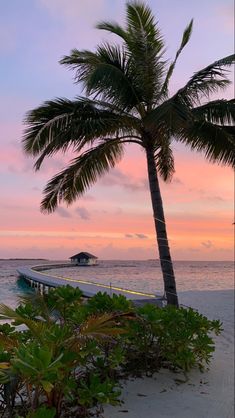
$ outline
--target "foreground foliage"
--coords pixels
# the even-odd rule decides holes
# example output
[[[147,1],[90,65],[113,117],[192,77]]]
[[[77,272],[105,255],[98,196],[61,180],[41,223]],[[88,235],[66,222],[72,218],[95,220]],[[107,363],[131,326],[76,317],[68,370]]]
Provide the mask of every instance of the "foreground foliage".
[[[187,372],[193,367],[202,368],[209,363],[214,347],[214,342],[210,335],[211,331],[219,334],[221,327],[219,321],[211,321],[194,310],[169,306],[161,309],[149,303],[137,309],[124,297],[99,293],[87,301],[83,300],[81,290],[67,286],[51,290],[44,297],[38,294],[21,298],[19,307],[14,310],[4,305],[0,305],[0,319],[9,319],[13,322],[0,325],[0,409],[6,417],[49,418],[64,416],[72,416],[74,411],[81,416],[88,416],[91,407],[99,411],[105,403],[116,404],[120,395],[119,380],[132,375],[152,374],[161,367],[169,367],[175,370]]]

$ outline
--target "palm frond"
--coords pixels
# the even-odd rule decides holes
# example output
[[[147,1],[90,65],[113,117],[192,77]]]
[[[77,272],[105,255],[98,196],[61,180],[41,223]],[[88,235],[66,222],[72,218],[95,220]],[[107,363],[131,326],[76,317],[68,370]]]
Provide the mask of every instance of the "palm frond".
[[[61,172],[52,178],[52,179],[47,185],[44,191],[45,196],[41,204],[41,210],[48,213],[53,212],[61,201],[65,201],[67,204],[71,204],[76,198],[80,196],[101,176],[114,166],[121,158],[123,154],[123,145],[114,140],[101,143],[101,144],[96,147],[89,150],[73,160],[69,166]]]
[[[200,94],[208,96],[210,93],[214,93],[221,89],[227,87],[230,82],[227,78],[227,72],[226,67],[230,67],[235,61],[235,54],[233,54],[228,56],[214,62],[203,69],[195,73],[191,78],[187,84],[176,93],[177,94],[192,100],[192,104],[200,101]]]
[[[223,125],[230,125],[234,124],[235,120],[235,98],[230,100],[215,100],[193,109],[193,113],[195,117],[200,119],[204,119],[209,122],[216,123]]]
[[[149,6],[148,6],[142,2],[136,1],[127,2],[126,18],[127,31],[129,35],[129,38],[131,34],[132,40],[136,39],[137,41],[138,35],[141,40],[147,47],[154,48],[155,52],[158,53],[162,51],[164,47],[164,42],[154,16]],[[134,46],[131,40],[131,46],[129,43],[128,47],[132,46],[131,51],[136,52],[132,49]]]
[[[98,64],[99,60],[96,53],[88,50],[83,50],[79,51],[76,47],[70,51],[70,55],[66,55],[61,58],[59,62],[61,64],[66,66],[70,69],[76,71],[75,79],[76,81],[80,80],[83,81],[83,78],[86,79],[87,73],[86,69],[86,65],[90,66],[94,66]]]
[[[189,146],[196,151],[202,152],[209,161],[219,163],[223,165],[229,165],[235,168],[235,142],[234,127],[225,127],[218,125],[205,121],[195,121],[186,125],[182,127],[181,132],[178,132],[176,136],[179,140]]]
[[[170,135],[174,135],[177,130],[181,128],[184,124],[192,119],[193,121],[193,116],[190,108],[186,105],[184,100],[182,100],[181,96],[174,96],[167,100],[147,114],[144,120],[144,124],[148,129],[155,137],[159,136],[161,137],[165,135],[168,139]]]
[[[64,99],[60,99],[46,102],[41,106],[28,113],[25,121],[28,125],[23,140],[25,152],[34,156],[40,155],[35,164],[35,168],[39,169],[45,157],[51,156],[59,151],[65,152],[70,147],[78,152],[82,149],[84,145],[92,145],[97,138],[104,136],[121,133],[135,133],[135,125],[137,128],[137,120],[130,115],[123,113],[117,113],[117,110],[110,105],[105,103],[82,98],[78,98],[73,101]]]
[[[37,155],[50,143],[52,139],[57,139],[57,142],[65,152],[68,146],[68,141],[63,139],[63,133],[66,132],[71,124],[71,120],[76,112],[77,102],[62,98],[59,98],[53,101],[47,101],[42,105],[27,113],[24,123],[28,125],[25,130],[23,140],[23,144],[25,152],[32,155]]]
[[[89,51],[80,51],[76,49],[72,50],[70,55],[63,58],[60,63],[68,66],[75,71],[75,79],[77,83],[82,82],[87,95],[91,94],[99,97],[103,100],[108,101],[116,105],[123,110],[132,108],[136,106],[142,101],[138,91],[138,86],[135,85],[129,74],[129,57],[124,54],[122,48],[119,46],[114,46],[107,43],[97,47],[97,53],[92,53]]]
[[[115,22],[111,22],[101,21],[103,22],[99,22],[96,26],[97,29],[105,30],[116,35],[120,37],[126,42],[128,42],[128,34],[126,30],[118,24]]]
[[[163,53],[164,43],[159,29],[150,8],[142,3],[136,2],[127,2],[126,17],[126,29],[115,23],[102,22],[96,26],[100,29],[103,29],[116,34],[122,38],[124,42],[122,47],[110,45],[106,43],[98,47],[96,52],[72,50],[70,55],[63,57],[60,63],[68,66],[75,71],[75,78],[76,82],[82,82],[85,88],[86,94],[93,94],[118,105],[122,108],[130,110],[135,107],[143,115],[142,103],[149,105],[154,96],[156,90],[159,90],[162,83],[161,79],[163,74],[165,63],[161,61],[161,54]]]
[[[192,33],[193,25],[193,19],[192,19],[189,24],[184,31],[179,49],[177,50],[176,55],[174,60],[170,65],[164,82],[162,88],[161,92],[162,94],[166,94],[168,89],[169,82],[174,70],[177,60],[183,49],[187,44],[189,41]]]
[[[172,150],[170,144],[170,140],[167,140],[167,138],[164,138],[164,140],[161,145],[157,152],[155,152],[155,157],[157,170],[164,181],[170,181],[175,171],[174,166],[174,159]]]
[[[186,94],[180,94],[181,97],[185,102],[188,107],[191,107],[200,105],[202,99],[209,99],[211,94],[215,94],[219,92],[219,91],[223,91],[231,84],[230,80],[226,79],[219,80],[217,79],[208,79],[210,80],[203,81],[197,85],[194,89],[191,89],[186,92]]]
[[[126,44],[128,53],[131,57],[132,73],[136,80],[136,82],[141,90],[144,104],[147,106],[147,109],[151,108],[152,103],[158,95],[162,85],[162,79],[165,69],[165,61],[162,60],[162,56],[164,52],[164,41],[157,23],[149,7],[141,2],[135,1],[127,3],[127,28],[128,38]]]

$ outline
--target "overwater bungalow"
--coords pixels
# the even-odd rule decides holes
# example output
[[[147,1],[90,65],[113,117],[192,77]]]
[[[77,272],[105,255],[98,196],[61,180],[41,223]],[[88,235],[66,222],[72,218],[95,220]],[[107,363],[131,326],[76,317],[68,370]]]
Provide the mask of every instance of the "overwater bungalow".
[[[97,264],[97,257],[87,252],[81,252],[71,257],[70,258],[72,264],[85,266],[89,265],[93,265]]]

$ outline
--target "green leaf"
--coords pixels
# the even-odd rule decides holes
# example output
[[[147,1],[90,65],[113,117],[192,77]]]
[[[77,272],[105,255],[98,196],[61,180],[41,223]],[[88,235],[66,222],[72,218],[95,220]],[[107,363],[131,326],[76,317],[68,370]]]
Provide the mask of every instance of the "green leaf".
[[[34,412],[32,412],[27,415],[27,418],[54,418],[56,415],[56,409],[54,408],[48,408],[45,406],[43,406],[39,408]]]
[[[192,19],[189,24],[184,31],[181,43],[180,50],[181,50],[185,47],[189,40],[191,36],[193,27],[193,19]]]
[[[53,390],[54,386],[53,384],[48,381],[46,381],[42,380],[41,382],[42,386],[45,391],[45,392],[49,393]]]
[[[168,87],[169,82],[174,70],[177,60],[183,49],[187,44],[191,36],[193,25],[193,19],[192,19],[189,24],[184,31],[180,47],[177,51],[176,54],[174,61],[170,64],[165,80],[163,84],[161,92],[162,94],[166,94]]]

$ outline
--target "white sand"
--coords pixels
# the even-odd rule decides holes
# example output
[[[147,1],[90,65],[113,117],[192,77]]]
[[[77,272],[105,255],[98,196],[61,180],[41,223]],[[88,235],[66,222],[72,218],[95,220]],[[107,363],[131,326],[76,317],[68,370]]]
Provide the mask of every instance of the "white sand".
[[[182,384],[177,384],[174,379],[179,378],[179,375],[173,373],[163,369],[152,378],[145,378],[128,381],[123,387],[123,391],[121,399],[124,403],[120,406],[113,407],[109,406],[105,407],[104,418],[111,418],[150,418],[234,418],[234,405],[233,401],[234,397],[234,292],[231,290],[224,291],[204,291],[184,292],[180,294],[180,302],[186,305],[194,307],[211,319],[220,319],[223,323],[224,330],[220,336],[216,338],[216,350],[210,365],[210,370],[203,373],[196,370],[191,371],[189,375],[189,382]]]

